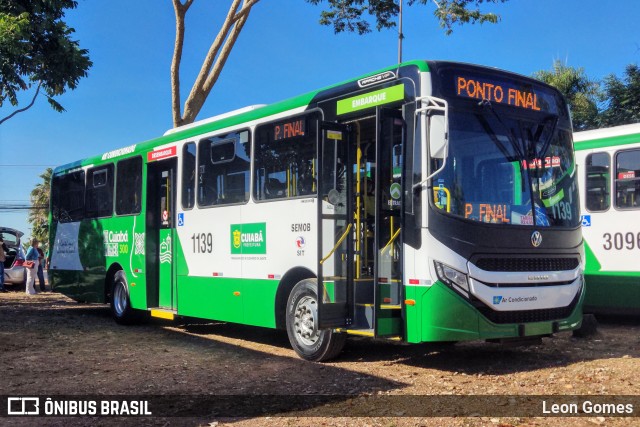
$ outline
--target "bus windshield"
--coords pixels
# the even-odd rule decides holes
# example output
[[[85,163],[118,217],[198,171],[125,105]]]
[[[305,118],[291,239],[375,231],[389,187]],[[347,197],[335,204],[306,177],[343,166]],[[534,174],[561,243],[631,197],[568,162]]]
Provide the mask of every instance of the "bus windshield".
[[[449,120],[450,128],[450,141],[447,161],[444,170],[434,178],[432,195],[435,206],[444,212],[470,220],[486,223],[525,225],[543,227],[576,227],[580,220],[574,158],[570,131],[558,125],[558,118],[554,114],[541,119],[538,115],[516,115],[512,116],[496,113],[489,104],[472,110],[452,109]]]

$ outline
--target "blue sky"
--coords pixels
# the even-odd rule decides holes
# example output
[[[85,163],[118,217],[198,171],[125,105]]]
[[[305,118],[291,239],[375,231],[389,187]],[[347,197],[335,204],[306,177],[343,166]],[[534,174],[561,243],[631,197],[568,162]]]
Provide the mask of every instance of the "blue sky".
[[[77,10],[67,12],[67,19],[82,47],[88,49],[94,65],[77,89],[58,98],[67,111],[61,115],[53,111],[42,97],[35,106],[0,125],[0,206],[8,202],[27,202],[30,191],[47,165],[55,166],[159,136],[172,126],[169,72],[175,34],[173,9],[170,0],[92,1],[80,0]],[[452,35],[445,36],[433,16],[433,5],[405,7],[403,59],[444,59],[494,66],[527,75],[541,69],[549,69],[554,59],[560,59],[572,66],[583,67],[590,77],[598,79],[612,73],[621,76],[627,64],[640,62],[639,0],[607,2],[592,0],[511,0],[490,8],[503,17],[499,24],[456,27]],[[300,0],[263,0],[255,6],[218,82],[198,118],[205,118],[249,105],[275,102],[394,64],[397,60],[397,33],[394,29],[361,36],[344,34],[334,35],[332,29],[317,24],[321,9]],[[231,1],[196,0],[187,16],[187,30],[181,77],[183,96],[187,93]],[[30,234],[26,212],[0,213],[0,225],[14,227]],[[0,118],[14,110],[6,105],[0,109]]]

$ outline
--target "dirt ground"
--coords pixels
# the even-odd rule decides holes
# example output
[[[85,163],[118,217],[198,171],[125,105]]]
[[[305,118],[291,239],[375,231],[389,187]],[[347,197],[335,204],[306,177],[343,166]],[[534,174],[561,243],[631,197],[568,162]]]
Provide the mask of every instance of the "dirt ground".
[[[120,326],[111,321],[108,306],[79,304],[57,293],[43,293],[30,297],[21,292],[0,293],[0,390],[2,395],[163,394],[231,395],[264,394],[302,395],[325,394],[371,396],[382,395],[640,395],[640,319],[602,318],[598,335],[588,339],[573,338],[570,333],[561,333],[537,346],[509,348],[482,342],[440,346],[431,345],[411,346],[351,339],[340,358],[330,363],[318,364],[303,361],[295,355],[284,332],[229,324],[211,323],[189,324],[156,320],[132,327]],[[272,416],[257,418],[43,418],[38,420],[22,418],[0,419],[2,425],[108,425],[299,426],[402,426],[425,425],[464,426],[544,426],[548,425],[593,426],[640,425],[640,418],[593,417],[575,418],[507,418],[485,417],[453,418],[408,418],[400,406],[383,418],[328,417],[322,409],[312,409],[303,416]],[[357,407],[363,414],[372,403],[363,398],[336,401],[334,414],[349,414],[349,408]]]

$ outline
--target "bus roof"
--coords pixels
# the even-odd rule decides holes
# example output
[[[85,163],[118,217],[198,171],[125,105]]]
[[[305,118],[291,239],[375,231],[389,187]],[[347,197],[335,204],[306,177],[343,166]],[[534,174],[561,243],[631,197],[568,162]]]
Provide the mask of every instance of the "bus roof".
[[[370,76],[387,71],[409,66],[416,66],[419,70],[425,72],[430,70],[426,60],[414,60],[398,64],[382,69],[301,95],[269,105],[262,106],[258,108],[247,107],[231,112],[236,114],[225,113],[216,117],[202,120],[202,125],[196,123],[165,132],[163,136],[142,142],[134,145],[59,166],[54,169],[54,175],[69,170],[74,170],[82,166],[100,163],[125,151],[129,154],[136,153],[142,153],[154,147],[181,140],[224,128],[270,116],[285,111],[307,105],[320,93],[358,80]]]
[[[416,66],[421,73],[430,71],[429,63],[435,66],[440,63],[464,65],[470,65],[496,71],[505,72],[496,68],[444,61],[413,60],[394,65],[378,70],[323,88],[269,105],[255,105],[239,109],[177,128],[168,130],[164,135],[156,138],[98,155],[62,165],[54,169],[54,175],[70,170],[74,170],[87,165],[98,164],[115,157],[125,155],[145,153],[155,147],[194,137],[221,129],[256,120],[280,113],[289,110],[306,106],[325,92],[338,87],[352,83],[364,78],[403,67]],[[522,76],[512,73],[508,73],[520,78],[532,79],[530,77]]]
[[[575,150],[581,150],[592,149],[630,144],[640,142],[640,123],[605,128],[578,132],[573,133]]]
[[[164,133],[163,136],[175,133],[183,130],[192,128],[219,121],[225,118],[235,116],[267,106],[267,104],[255,104],[257,105],[252,105],[235,110],[208,118],[204,119],[188,124],[179,127],[171,128]]]

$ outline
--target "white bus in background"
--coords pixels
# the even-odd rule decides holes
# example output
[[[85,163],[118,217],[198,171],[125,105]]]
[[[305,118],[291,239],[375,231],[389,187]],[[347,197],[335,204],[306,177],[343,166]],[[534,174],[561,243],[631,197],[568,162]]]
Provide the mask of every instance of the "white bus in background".
[[[585,272],[586,289],[584,313],[619,314],[640,314],[640,123],[574,133],[574,143],[577,163],[579,167],[583,234],[585,242],[586,267]]]

